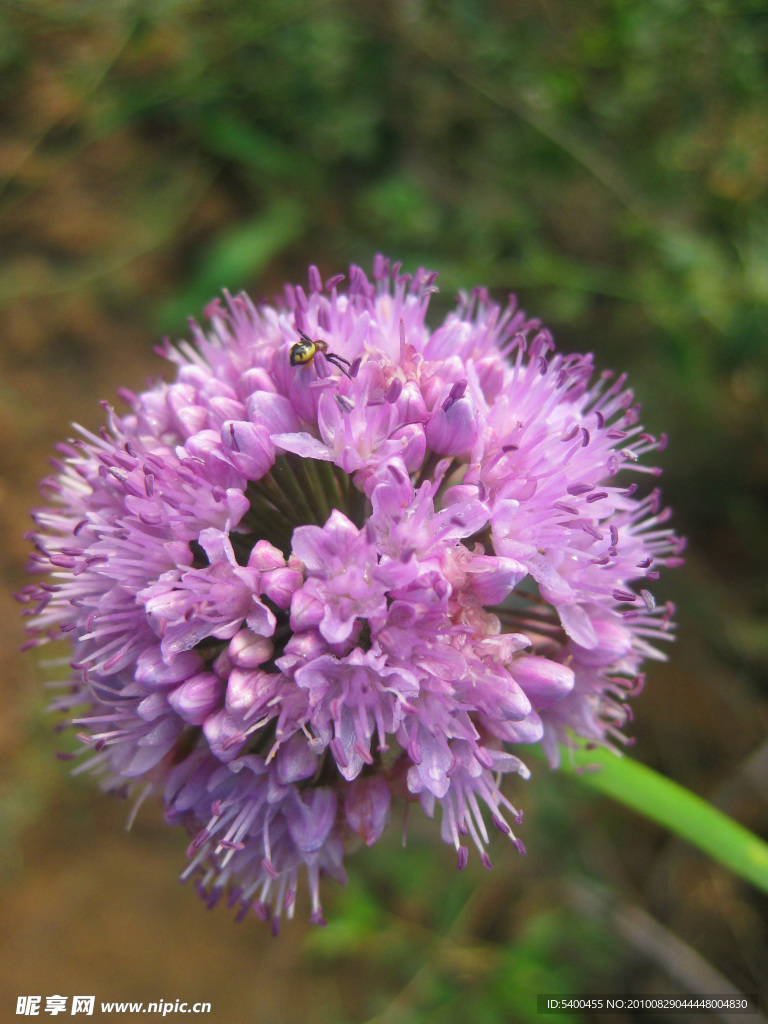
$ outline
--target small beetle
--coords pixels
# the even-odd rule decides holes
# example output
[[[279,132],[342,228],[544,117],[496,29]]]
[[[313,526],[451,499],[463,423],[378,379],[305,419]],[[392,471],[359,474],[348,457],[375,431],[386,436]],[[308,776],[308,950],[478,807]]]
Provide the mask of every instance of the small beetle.
[[[350,362],[342,357],[328,351],[328,343],[322,340],[313,340],[300,329],[297,330],[302,339],[291,347],[289,360],[291,366],[305,366],[311,364],[317,352],[322,352],[327,360],[341,370],[347,377],[351,377],[346,367],[350,367]]]

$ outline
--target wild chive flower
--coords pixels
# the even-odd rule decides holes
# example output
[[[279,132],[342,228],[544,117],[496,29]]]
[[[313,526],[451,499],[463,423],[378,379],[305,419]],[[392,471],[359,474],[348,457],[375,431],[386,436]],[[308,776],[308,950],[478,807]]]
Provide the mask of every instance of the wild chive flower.
[[[541,742],[552,764],[574,735],[602,744],[620,741],[643,660],[660,657],[653,643],[667,635],[671,608],[656,606],[648,588],[661,566],[678,564],[682,543],[667,529],[657,490],[640,497],[626,472],[658,474],[639,460],[665,443],[642,431],[632,393],[606,373],[594,379],[591,356],[554,354],[551,336],[510,302],[504,310],[477,288],[432,332],[424,322],[436,275],[420,270],[412,277],[379,256],[371,282],[358,267],[323,284],[313,266],[308,288],[286,287],[282,306],[256,306],[244,295],[207,306],[208,331],[192,323],[192,338],[162,350],[177,367],[176,381],[123,397],[131,410],[121,417],[107,406],[107,426],[63,445],[54,476],[43,482],[52,505],[36,512],[32,569],[52,579],[25,590],[37,643],[66,634],[73,645],[72,677],[54,706],[70,715],[85,755],[77,770],[95,770],[106,788],[162,793],[168,822],[183,822],[193,836],[186,872],[211,904],[221,896],[274,922],[293,914],[299,873],[307,872],[313,922],[322,922],[318,879],[323,871],[343,881],[343,856],[356,842],[376,843],[386,825],[393,794],[441,816],[443,840],[454,845],[460,869],[467,863],[469,838],[488,867],[489,821],[524,851],[513,830],[522,817],[501,787],[504,775],[530,775],[519,755],[527,745]]]

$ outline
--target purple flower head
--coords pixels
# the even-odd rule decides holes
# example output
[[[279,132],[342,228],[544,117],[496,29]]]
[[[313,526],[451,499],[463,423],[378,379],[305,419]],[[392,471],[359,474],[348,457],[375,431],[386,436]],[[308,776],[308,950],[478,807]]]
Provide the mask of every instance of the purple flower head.
[[[357,266],[325,284],[311,267],[309,291],[287,286],[282,306],[254,306],[246,295],[210,303],[207,330],[193,324],[191,341],[165,347],[177,367],[176,380],[130,397],[126,416],[107,409],[107,426],[62,445],[55,475],[43,483],[51,504],[37,512],[31,568],[49,579],[25,590],[35,643],[67,634],[72,646],[72,676],[54,706],[68,715],[82,747],[81,769],[94,769],[110,790],[136,786],[162,795],[168,822],[184,824],[192,835],[186,872],[211,905],[221,896],[278,924],[294,912],[300,875],[308,881],[312,921],[323,923],[318,883],[323,872],[343,881],[343,855],[356,845],[376,843],[403,798],[441,816],[441,833],[465,867],[473,843],[487,867],[491,830],[507,836],[523,852],[505,775],[528,778],[523,745],[541,743],[552,764],[575,736],[608,746],[621,741],[644,659],[661,657],[656,643],[669,637],[671,607],[654,603],[650,588],[662,566],[678,565],[683,544],[667,526],[657,490],[645,494],[626,478],[659,471],[641,460],[665,443],[643,432],[625,379],[593,374],[591,357],[556,355],[550,336],[511,302],[502,310],[481,290],[463,296],[441,326],[431,332],[424,322],[435,276],[420,269],[413,277],[377,257],[372,283]]]

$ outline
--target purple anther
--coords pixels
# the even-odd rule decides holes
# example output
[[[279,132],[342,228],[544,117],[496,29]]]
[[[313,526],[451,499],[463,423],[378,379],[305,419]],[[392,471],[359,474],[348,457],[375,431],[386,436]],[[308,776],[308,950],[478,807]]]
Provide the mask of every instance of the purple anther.
[[[294,289],[294,292],[296,304],[296,308],[302,313],[306,313],[309,308],[307,297],[302,286],[297,284]]]
[[[447,397],[442,404],[443,411],[447,412],[455,402],[462,398],[467,388],[468,380],[462,380],[454,383]]]
[[[381,281],[387,278],[389,273],[389,267],[390,261],[381,254],[376,254],[374,258],[373,269],[373,276],[375,281]]]
[[[310,292],[315,294],[319,293],[323,290],[322,279],[318,268],[313,264],[308,267],[308,283]]]
[[[266,874],[273,879],[277,879],[280,877],[280,873],[269,858],[265,857],[261,860],[261,865]]]
[[[210,911],[215,908],[219,902],[223,893],[223,887],[216,885],[214,885],[208,895],[206,902],[207,907]]]
[[[219,841],[219,846],[224,849],[235,851],[239,851],[245,849],[245,845],[243,842],[224,839]]]
[[[402,392],[403,384],[401,377],[394,377],[390,383],[385,394],[385,402],[388,404],[394,404],[399,398]]]
[[[206,829],[202,829],[196,836],[189,845],[187,849],[187,856],[191,858],[209,838],[211,833]]]

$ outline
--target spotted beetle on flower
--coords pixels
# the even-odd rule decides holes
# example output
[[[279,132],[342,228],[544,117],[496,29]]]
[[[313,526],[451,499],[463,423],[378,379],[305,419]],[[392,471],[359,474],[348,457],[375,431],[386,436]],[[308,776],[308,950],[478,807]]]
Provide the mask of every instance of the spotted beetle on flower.
[[[55,474],[43,483],[51,504],[35,512],[33,570],[50,578],[23,591],[35,644],[65,634],[73,645],[72,672],[54,705],[77,729],[81,770],[94,770],[107,788],[161,794],[168,822],[185,824],[192,837],[186,871],[210,904],[222,897],[279,925],[294,912],[300,873],[307,876],[312,920],[321,924],[320,875],[344,879],[343,857],[360,841],[372,846],[385,830],[393,797],[440,815],[442,835],[464,868],[472,844],[489,867],[490,823],[524,852],[507,775],[526,779],[525,747],[540,743],[554,766],[562,747],[581,737],[598,744],[623,744],[629,696],[640,687],[643,660],[662,657],[656,643],[669,637],[671,606],[656,605],[648,587],[663,567],[678,564],[683,544],[668,527],[656,489],[642,495],[626,474],[658,474],[640,460],[665,444],[643,431],[624,377],[594,376],[591,357],[556,354],[549,333],[510,302],[502,309],[481,289],[459,296],[457,307],[435,331],[425,325],[436,275],[420,270],[411,276],[377,256],[372,281],[357,267],[324,283],[311,266],[308,287],[287,286],[281,304],[255,306],[246,295],[211,302],[205,312],[210,325],[162,351],[177,367],[176,380],[124,395],[129,412],[107,411],[107,427],[62,445]]]
[[[328,343],[319,339],[314,340],[308,337],[304,332],[299,329],[301,340],[293,345],[290,350],[289,362],[293,366],[303,366],[311,364],[318,352],[322,352],[327,361],[338,367],[345,376],[351,377],[348,370],[349,361],[328,350]]]

